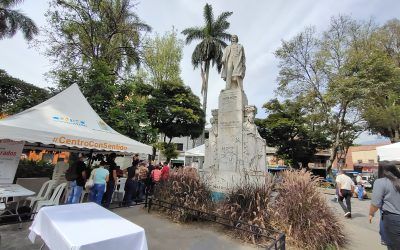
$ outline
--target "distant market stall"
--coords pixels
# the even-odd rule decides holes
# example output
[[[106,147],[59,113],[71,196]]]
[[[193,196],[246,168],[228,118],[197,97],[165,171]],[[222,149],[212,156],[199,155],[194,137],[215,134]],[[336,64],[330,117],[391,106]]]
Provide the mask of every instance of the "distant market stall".
[[[0,138],[1,142],[4,147],[0,147],[0,156],[11,158],[4,165],[10,166],[15,164],[9,164],[17,159],[21,153],[14,150],[16,141],[25,145],[25,148],[39,148],[51,150],[59,150],[101,152],[119,152],[127,154],[137,153],[148,154],[152,154],[152,147],[134,140],[115,131],[103,121],[93,109],[81,92],[77,84],[74,84],[55,96],[40,104],[15,115],[0,120]],[[0,177],[10,171],[0,170]]]

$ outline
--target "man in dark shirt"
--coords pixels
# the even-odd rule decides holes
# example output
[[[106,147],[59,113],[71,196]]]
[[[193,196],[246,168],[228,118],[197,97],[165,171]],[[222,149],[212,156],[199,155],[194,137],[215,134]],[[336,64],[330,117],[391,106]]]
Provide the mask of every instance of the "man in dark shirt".
[[[116,181],[117,181],[117,171],[118,167],[115,162],[116,156],[116,154],[115,153],[111,153],[107,158],[107,162],[109,174],[109,180],[107,184],[106,192],[104,196],[105,196],[105,207],[108,208],[109,208],[114,190]]]
[[[72,164],[71,169],[76,172],[76,179],[69,182],[70,188],[70,190],[69,195],[67,200],[67,204],[70,204],[79,203],[81,194],[86,180],[86,166],[84,162],[85,157],[82,155],[80,155],[77,161],[73,163]]]
[[[125,192],[123,200],[124,205],[127,206],[131,206],[132,204],[132,199],[135,199],[136,197],[137,184],[137,180],[135,180],[135,173],[138,166],[139,161],[139,157],[138,154],[134,154],[132,162],[132,165],[126,169],[127,175],[127,180],[124,188]]]

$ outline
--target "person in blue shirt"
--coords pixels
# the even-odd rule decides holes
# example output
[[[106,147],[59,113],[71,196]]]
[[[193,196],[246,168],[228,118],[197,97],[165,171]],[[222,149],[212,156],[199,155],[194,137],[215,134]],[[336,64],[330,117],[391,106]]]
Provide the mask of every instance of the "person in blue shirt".
[[[92,171],[93,178],[93,182],[94,184],[90,191],[89,200],[90,201],[94,202],[100,205],[105,191],[106,185],[106,184],[109,180],[109,172],[108,170],[104,168],[105,164],[105,162],[101,162],[99,168],[96,169]]]

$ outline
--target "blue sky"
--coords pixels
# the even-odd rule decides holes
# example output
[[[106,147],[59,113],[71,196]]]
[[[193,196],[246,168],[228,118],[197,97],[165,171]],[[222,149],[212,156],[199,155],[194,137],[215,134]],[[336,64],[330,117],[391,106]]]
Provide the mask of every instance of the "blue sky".
[[[261,108],[262,104],[275,96],[274,90],[277,86],[278,62],[273,53],[280,45],[282,39],[288,40],[308,26],[315,26],[319,32],[327,28],[331,17],[341,14],[350,15],[355,19],[364,20],[373,18],[379,25],[393,18],[400,18],[400,1],[390,0],[275,0],[262,1],[254,0],[218,0],[213,1],[193,0],[142,0],[136,7],[136,11],[143,21],[152,26],[153,31],[161,34],[175,27],[179,32],[187,27],[198,26],[203,24],[202,9],[206,2],[213,5],[215,16],[224,11],[234,11],[230,19],[231,27],[228,32],[239,35],[239,42],[244,45],[247,59],[247,70],[244,82],[244,88],[249,100],[249,104],[255,104],[259,110],[258,116],[265,116]],[[51,86],[52,83],[47,81],[44,75],[51,67],[49,60],[40,53],[37,48],[33,48],[23,40],[21,34],[17,34],[14,38],[0,40],[0,68],[5,70],[13,76],[42,87]],[[181,64],[183,81],[191,87],[195,94],[200,95],[200,72],[193,69],[190,60],[195,44],[184,47],[184,56]],[[42,0],[27,0],[18,7],[41,27],[47,23],[44,14],[48,7],[48,1]],[[211,110],[217,108],[219,91],[226,85],[214,69],[210,74],[208,101],[208,118]],[[361,141],[369,141],[375,138],[364,134]]]

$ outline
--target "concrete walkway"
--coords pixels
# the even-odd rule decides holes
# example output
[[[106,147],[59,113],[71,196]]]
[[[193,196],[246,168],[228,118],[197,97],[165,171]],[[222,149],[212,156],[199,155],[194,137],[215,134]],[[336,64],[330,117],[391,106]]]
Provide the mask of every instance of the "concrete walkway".
[[[333,195],[326,195],[328,204],[331,206],[341,219],[345,227],[346,232],[349,236],[350,240],[350,245],[346,248],[353,250],[363,250],[372,249],[374,250],[387,249],[386,246],[380,245],[379,224],[380,218],[379,213],[376,214],[371,224],[369,223],[368,218],[370,200],[366,200],[360,201],[354,198],[351,200],[352,210],[352,219],[347,219],[343,217],[344,213],[342,209],[339,204],[335,201]]]

